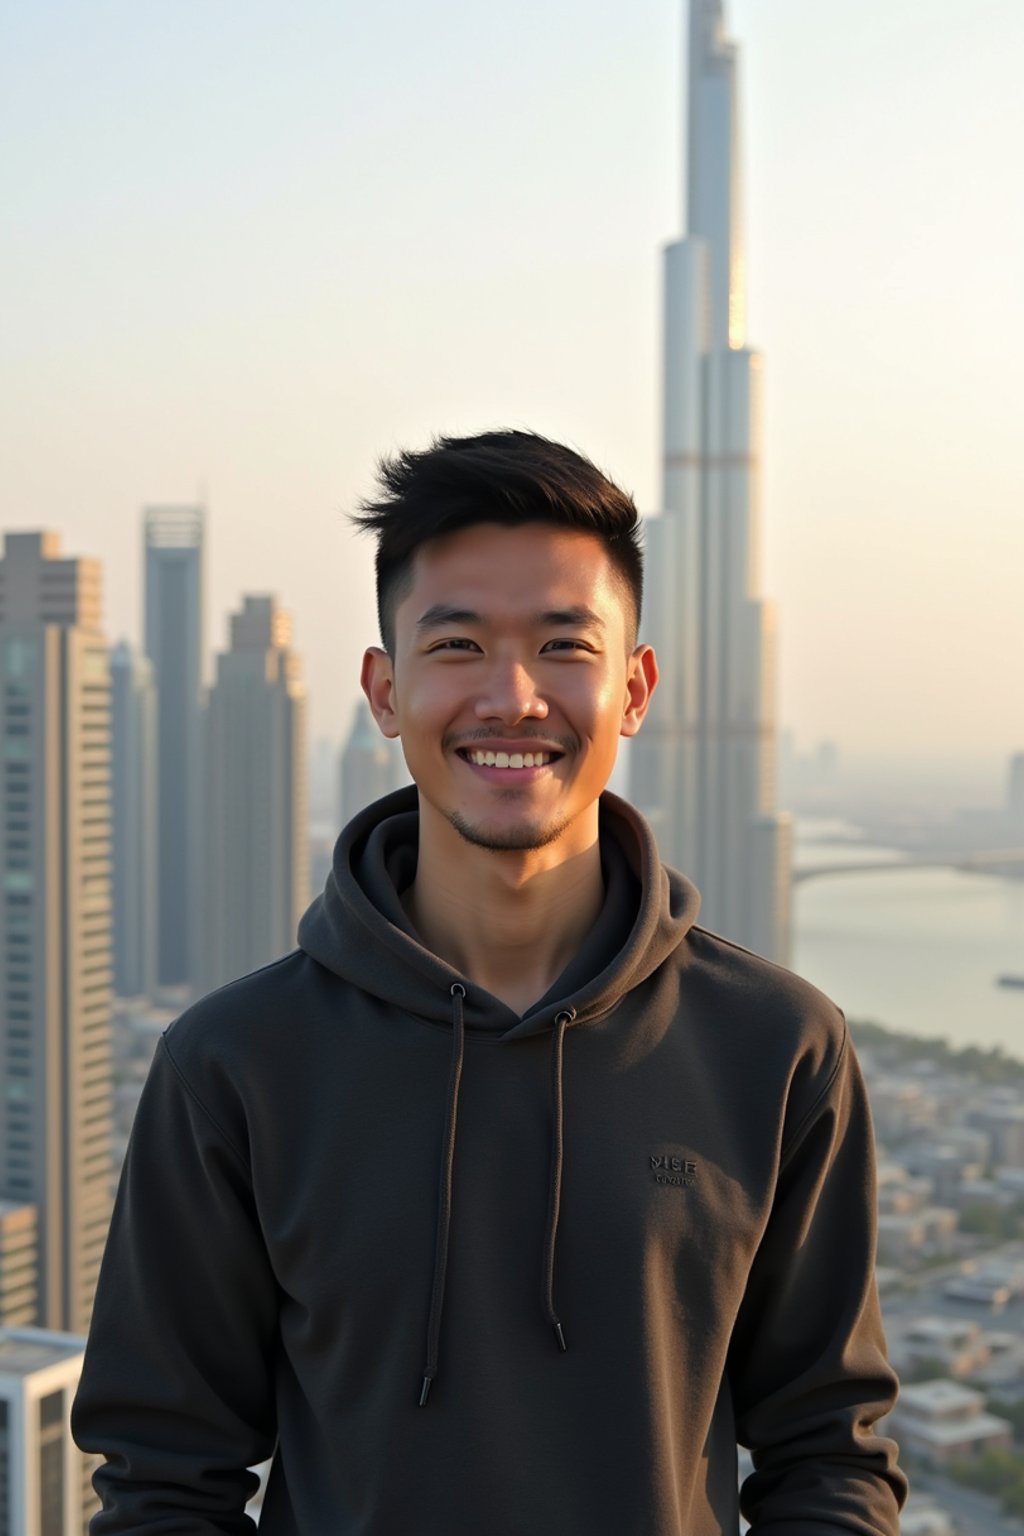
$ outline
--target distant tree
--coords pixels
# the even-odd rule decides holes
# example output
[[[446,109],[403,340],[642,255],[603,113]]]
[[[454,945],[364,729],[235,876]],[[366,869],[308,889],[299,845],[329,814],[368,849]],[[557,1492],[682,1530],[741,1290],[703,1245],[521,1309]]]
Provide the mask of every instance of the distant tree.
[[[998,1398],[991,1398],[986,1405],[987,1411],[1010,1422],[1013,1427],[1015,1440],[1024,1440],[1024,1400],[1008,1401]]]
[[[1019,1201],[1008,1207],[991,1204],[980,1204],[970,1207],[961,1213],[959,1226],[962,1232],[981,1236],[994,1242],[1010,1241],[1019,1237],[1024,1231],[1024,1209]]]
[[[1024,1514],[1024,1455],[1016,1451],[999,1447],[988,1447],[973,1458],[965,1458],[951,1464],[947,1470],[954,1480],[985,1494],[999,1499],[1004,1512],[1014,1515]]]
[[[945,1037],[910,1036],[891,1030],[875,1022],[850,1020],[850,1027],[855,1043],[862,1047],[869,1047],[885,1062],[896,1065],[929,1060],[939,1067],[975,1077],[979,1082],[1004,1085],[1010,1083],[1024,1085],[1024,1061],[1007,1055],[1001,1047],[985,1048],[970,1046],[955,1049]]]
[[[912,1365],[901,1371],[901,1378],[905,1385],[948,1377],[949,1367],[946,1361],[937,1357],[919,1357]]]

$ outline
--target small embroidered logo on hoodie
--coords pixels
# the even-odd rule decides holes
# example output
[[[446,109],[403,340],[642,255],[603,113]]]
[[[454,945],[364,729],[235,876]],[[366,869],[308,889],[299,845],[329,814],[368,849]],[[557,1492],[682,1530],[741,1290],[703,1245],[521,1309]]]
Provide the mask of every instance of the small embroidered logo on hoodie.
[[[649,1157],[649,1165],[654,1181],[660,1184],[687,1188],[694,1187],[696,1181],[697,1165],[695,1161],[680,1156],[668,1154],[656,1155],[652,1153]]]

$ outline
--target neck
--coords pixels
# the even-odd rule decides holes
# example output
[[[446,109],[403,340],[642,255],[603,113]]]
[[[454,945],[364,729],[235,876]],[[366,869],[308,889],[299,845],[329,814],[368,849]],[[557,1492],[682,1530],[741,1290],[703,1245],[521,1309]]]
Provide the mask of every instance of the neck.
[[[421,799],[419,857],[415,881],[402,898],[408,915],[426,946],[469,980],[501,999],[520,1015],[543,995],[582,947],[601,910],[604,896],[595,806],[592,833],[576,838],[572,851],[551,847],[513,852],[496,852],[466,843],[446,822],[437,822]]]

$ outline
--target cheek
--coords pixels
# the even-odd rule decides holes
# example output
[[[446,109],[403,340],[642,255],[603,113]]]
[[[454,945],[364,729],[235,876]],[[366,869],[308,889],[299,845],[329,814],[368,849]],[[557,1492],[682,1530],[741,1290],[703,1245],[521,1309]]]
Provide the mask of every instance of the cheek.
[[[428,679],[412,676],[406,679],[400,694],[398,714],[404,732],[407,728],[410,734],[420,731],[443,729],[457,716],[464,703],[463,692],[459,687],[457,678],[436,675]]]
[[[625,692],[624,684],[618,679],[609,677],[585,689],[581,687],[575,702],[575,711],[581,722],[588,721],[599,731],[608,729],[613,722],[617,730],[622,711],[622,703]]]

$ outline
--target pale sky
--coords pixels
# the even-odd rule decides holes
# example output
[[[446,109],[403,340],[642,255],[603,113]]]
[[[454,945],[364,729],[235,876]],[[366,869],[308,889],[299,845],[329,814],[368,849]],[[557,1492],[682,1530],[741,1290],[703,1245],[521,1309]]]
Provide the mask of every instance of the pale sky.
[[[347,730],[362,647],[375,640],[370,547],[347,532],[344,514],[367,489],[380,451],[495,425],[528,426],[582,447],[652,511],[658,504],[660,246],[681,232],[681,0],[521,0],[517,7],[451,0],[174,1],[39,0],[0,11],[0,348],[0,528],[56,527],[68,552],[103,558],[110,639],[141,633],[140,507],[205,497],[209,506],[208,645],[219,649],[242,592],[274,591],[294,614],[318,736]],[[781,718],[804,743],[831,736],[850,754],[987,761],[996,780],[1010,751],[1024,749],[1024,463],[1021,451],[1024,223],[1018,180],[1024,133],[1024,7],[1019,0],[731,0],[727,23],[741,48],[750,341],[766,354],[765,589],[781,606]]]

